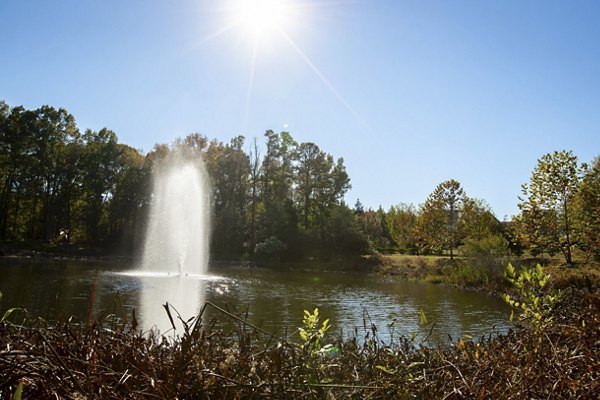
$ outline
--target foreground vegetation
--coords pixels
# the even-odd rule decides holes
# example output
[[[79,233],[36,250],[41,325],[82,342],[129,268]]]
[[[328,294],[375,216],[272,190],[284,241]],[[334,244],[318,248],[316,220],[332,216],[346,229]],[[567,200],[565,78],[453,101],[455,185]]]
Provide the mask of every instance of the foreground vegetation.
[[[232,331],[220,331],[216,319],[207,322],[201,318],[185,322],[183,330],[169,336],[142,334],[135,330],[135,323],[114,319],[79,325],[71,321],[51,325],[38,319],[23,326],[0,322],[0,398],[119,398],[174,398],[197,399],[220,398],[361,398],[384,399],[407,398],[437,399],[446,398],[487,398],[510,399],[533,398],[595,398],[600,388],[600,302],[598,281],[589,287],[569,289],[556,299],[543,317],[548,324],[531,323],[501,336],[486,336],[472,340],[464,338],[453,344],[435,349],[420,347],[416,340],[402,337],[389,344],[379,340],[377,328],[365,323],[364,335],[348,339],[331,340],[327,335],[328,321],[319,321],[319,313],[306,311],[299,336],[275,337],[239,317],[224,311],[222,317],[238,323]],[[171,319],[177,314],[167,307]]]

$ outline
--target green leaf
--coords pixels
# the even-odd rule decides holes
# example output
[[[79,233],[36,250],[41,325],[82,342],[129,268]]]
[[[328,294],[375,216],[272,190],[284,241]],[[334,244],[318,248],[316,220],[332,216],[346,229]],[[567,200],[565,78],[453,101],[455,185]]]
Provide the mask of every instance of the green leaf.
[[[416,367],[418,366],[425,365],[425,363],[423,362],[413,362],[407,366],[407,369],[411,369]]]
[[[514,268],[511,263],[509,263],[506,269],[505,273],[507,277],[510,281],[510,278],[514,278],[515,276],[515,272]]]
[[[14,400],[21,400],[22,396],[23,388],[23,382],[21,381],[20,380],[15,391],[12,398]]]
[[[421,310],[420,308],[419,313],[419,323],[422,325],[427,325],[428,321],[425,313],[422,308]]]
[[[391,375],[396,374],[397,370],[393,369],[391,369],[387,367],[381,365],[377,365],[376,368],[383,371],[384,372]]]
[[[0,322],[7,320],[7,319],[13,312],[18,311],[23,311],[23,309],[19,308],[11,308],[6,311],[0,320]]]

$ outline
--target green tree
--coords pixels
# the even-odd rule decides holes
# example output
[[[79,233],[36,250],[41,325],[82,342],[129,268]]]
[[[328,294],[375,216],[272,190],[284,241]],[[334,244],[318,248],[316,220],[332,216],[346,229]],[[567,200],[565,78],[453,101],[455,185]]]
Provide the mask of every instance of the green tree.
[[[249,245],[250,251],[254,251],[257,241],[257,211],[260,199],[260,181],[262,169],[261,167],[260,152],[258,148],[258,143],[256,138],[254,138],[249,151],[250,172],[249,181],[250,191],[249,195],[250,197],[249,220]]]
[[[241,256],[245,252],[244,245],[246,238],[246,214],[249,203],[249,178],[250,166],[249,159],[243,150],[244,136],[239,136],[232,139],[227,145],[213,140],[206,151],[205,158],[208,173],[212,181],[214,211],[214,219],[212,239],[214,252],[221,257],[235,258]]]
[[[582,243],[585,249],[590,252],[598,260],[600,260],[600,156],[593,161],[591,166],[586,171],[583,177],[577,199],[579,217],[582,235]]]
[[[252,165],[251,179],[255,182],[252,186],[255,209],[253,214],[255,219],[254,224],[254,241],[263,241],[271,237],[276,237],[281,240],[287,245],[288,253],[295,252],[298,236],[297,215],[292,197],[294,180],[294,166],[297,160],[297,143],[288,132],[276,133],[269,129],[265,134],[266,142],[266,151],[260,168],[258,168],[257,151],[255,146]],[[256,180],[256,175],[259,177],[260,186]]]
[[[352,258],[367,253],[369,249],[369,243],[358,222],[352,210],[345,205],[336,205],[331,208],[329,217],[326,221],[324,228],[324,236],[321,244],[329,253],[333,253],[341,263],[350,263]]]
[[[417,213],[415,209],[412,205],[400,204],[399,205],[390,207],[390,208],[386,215],[386,220],[389,233],[401,253],[410,254],[414,254],[417,250],[417,239],[415,236],[415,228],[417,220]]]
[[[559,251],[564,255],[567,264],[572,265],[572,248],[577,241],[577,229],[574,217],[574,209],[575,198],[580,183],[582,170],[578,163],[577,158],[571,151],[556,151],[551,154],[546,154],[539,159],[530,179],[530,183],[522,186],[523,196],[520,200],[519,207],[521,211],[519,218],[523,233],[529,245],[542,251],[552,252]]]
[[[491,208],[484,200],[465,197],[461,216],[463,233],[465,237],[474,240],[481,240],[491,236],[499,235],[502,231],[502,225],[495,216]]]
[[[342,198],[350,187],[349,178],[341,158],[335,162],[332,156],[324,152],[314,143],[301,143],[298,149],[298,164],[296,168],[296,183],[295,187],[296,197],[296,203],[300,211],[300,218],[304,228],[308,229],[314,226],[320,226],[326,218],[329,208],[340,203]]]
[[[58,109],[48,106],[44,106],[37,110],[37,120],[35,132],[36,178],[41,185],[39,189],[41,196],[42,202],[38,228],[32,231],[32,236],[48,240],[57,234],[58,230],[65,227],[68,223],[68,210],[64,210],[71,201],[72,185],[77,179],[72,169],[77,165],[69,165],[66,161],[74,161],[72,156],[77,153],[80,146],[79,138],[80,136],[73,116],[64,109]]]
[[[439,184],[436,188],[429,196],[421,208],[416,226],[416,232],[422,242],[421,246],[426,249],[438,252],[445,250],[449,250],[451,260],[454,256],[454,249],[460,244],[464,237],[464,233],[461,228],[461,216],[464,206],[466,197],[462,188],[458,181],[452,179]]]
[[[297,158],[296,148],[299,146],[289,133],[284,131],[278,134],[271,130],[265,132],[266,144],[266,150],[262,165],[263,197],[264,200],[272,199],[278,201],[291,197],[292,184],[294,169],[294,164]]]
[[[357,214],[357,218],[361,229],[365,236],[368,242],[370,247],[378,251],[383,252],[389,251],[395,245],[389,229],[389,224],[387,220],[387,215],[380,206],[377,210],[367,209]]]
[[[72,145],[77,145],[79,134],[74,119],[66,110],[45,106],[33,111],[18,107],[10,109],[6,103],[0,103],[0,110],[0,192],[0,237],[46,239],[50,238],[55,232],[57,227],[65,224],[65,195],[69,193],[72,185],[73,166],[66,165]]]
[[[85,143],[83,158],[84,166],[83,186],[84,190],[80,211],[83,222],[83,239],[95,244],[106,238],[109,232],[108,211],[108,205],[114,194],[116,176],[120,169],[119,158],[123,149],[118,144],[118,139],[116,134],[106,127],[97,132],[87,129],[83,136]]]
[[[117,166],[114,178],[115,182],[113,194],[108,205],[108,223],[109,229],[108,240],[112,247],[120,246],[122,250],[130,252],[136,249],[137,245],[141,244],[142,239],[140,234],[143,230],[142,219],[148,205],[151,176],[150,170],[146,168],[145,158],[138,150],[123,144],[119,144]]]
[[[0,198],[0,237],[16,239],[24,237],[28,219],[24,212],[29,190],[31,178],[35,158],[30,156],[33,152],[33,131],[37,116],[35,112],[26,110],[22,107],[15,107],[11,109],[6,103],[2,103],[2,117],[0,129],[0,170],[2,174]]]

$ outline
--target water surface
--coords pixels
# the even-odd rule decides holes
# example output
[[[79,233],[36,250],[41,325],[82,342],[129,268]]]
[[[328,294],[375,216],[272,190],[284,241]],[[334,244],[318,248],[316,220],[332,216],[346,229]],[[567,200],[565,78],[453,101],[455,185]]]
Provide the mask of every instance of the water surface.
[[[333,326],[330,332],[351,335],[356,332],[361,338],[375,324],[381,339],[388,341],[399,334],[424,338],[432,326],[424,327],[419,324],[419,310],[424,311],[430,324],[436,322],[427,344],[435,344],[466,335],[475,337],[508,329],[508,309],[501,299],[479,293],[424,283],[410,282],[363,273],[348,273],[282,272],[255,268],[233,267],[211,268],[208,275],[177,276],[166,274],[138,274],[127,264],[100,262],[48,261],[13,261],[7,259],[0,261],[0,289],[4,294],[0,309],[17,306],[26,308],[30,315],[42,317],[52,321],[73,317],[80,321],[109,314],[130,317],[134,309],[141,330],[158,329],[162,332],[168,331],[171,325],[162,305],[169,302],[185,321],[197,315],[207,301],[236,313],[247,311],[247,320],[277,335],[289,334],[301,325],[303,311],[318,308],[323,318],[329,318]],[[207,307],[205,319],[216,317],[225,326],[233,320],[211,307]]]

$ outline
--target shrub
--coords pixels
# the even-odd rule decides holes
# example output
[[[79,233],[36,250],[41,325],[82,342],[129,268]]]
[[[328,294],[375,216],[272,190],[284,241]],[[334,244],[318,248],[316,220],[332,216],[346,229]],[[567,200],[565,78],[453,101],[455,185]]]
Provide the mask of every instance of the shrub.
[[[549,282],[550,275],[545,274],[542,268],[539,264],[534,268],[522,270],[518,275],[512,265],[508,264],[505,274],[506,278],[511,282],[518,291],[518,295],[515,297],[505,294],[503,298],[511,307],[519,312],[519,320],[527,322],[536,328],[543,329],[550,325],[553,319],[552,314],[553,308],[560,298],[561,294],[560,290],[554,293],[548,293],[545,289]]]
[[[284,243],[275,236],[271,236],[264,241],[256,245],[255,250],[255,254],[258,260],[266,262],[271,262],[280,261],[281,256],[282,252],[286,250],[287,247],[285,243]]]
[[[478,268],[484,271],[490,276],[501,276],[505,267],[510,260],[511,252],[509,246],[509,242],[503,237],[499,235],[492,235],[479,240],[467,239],[461,249],[462,254],[469,259],[469,263],[474,267]]]

